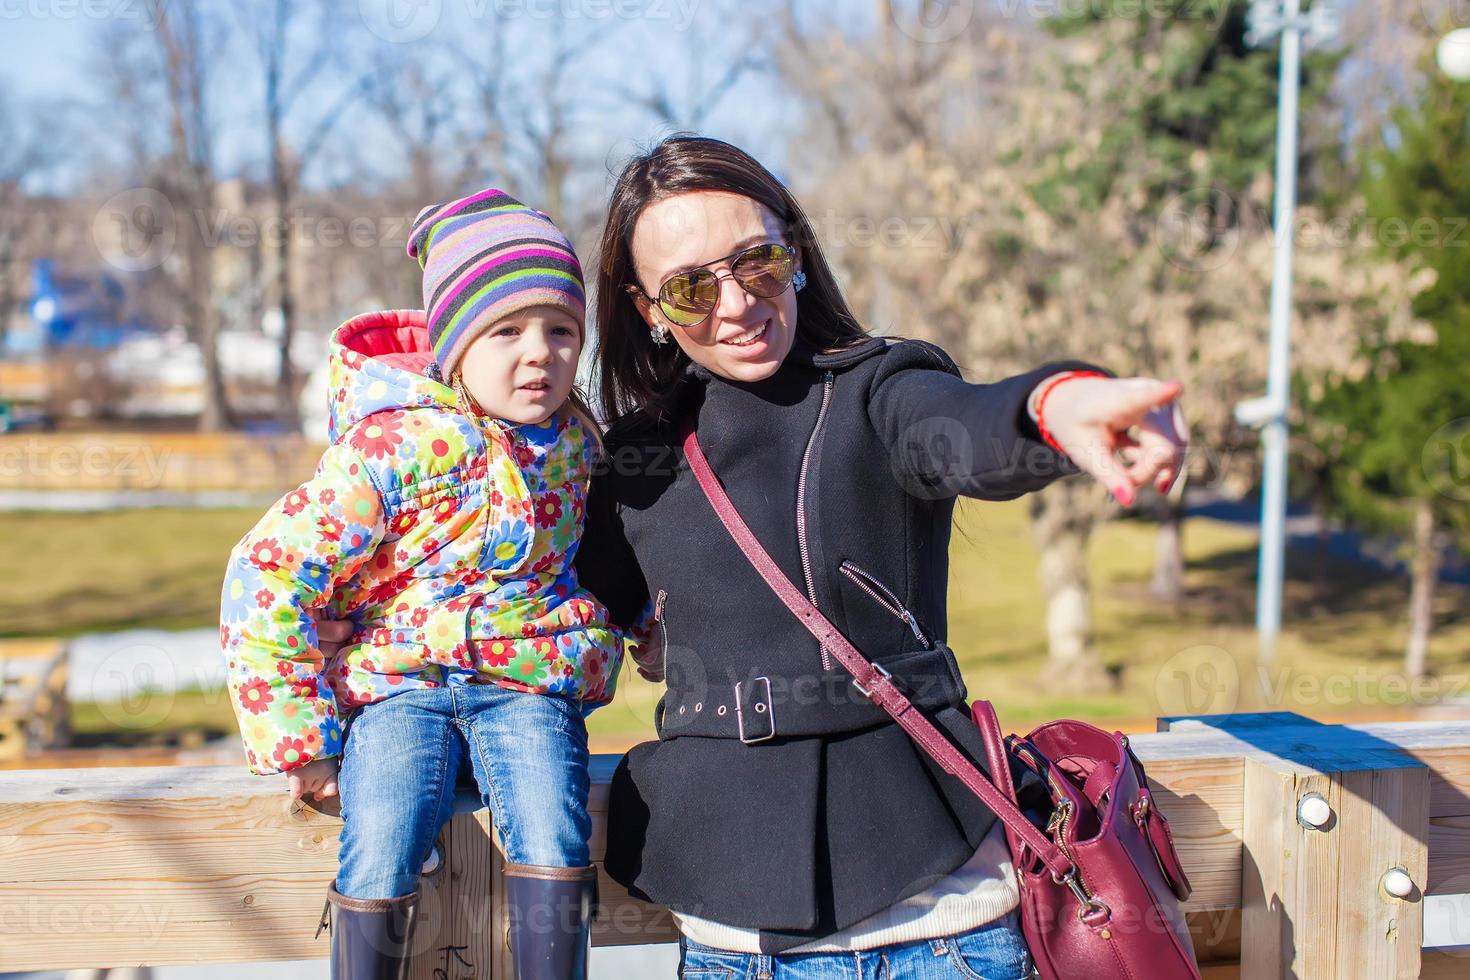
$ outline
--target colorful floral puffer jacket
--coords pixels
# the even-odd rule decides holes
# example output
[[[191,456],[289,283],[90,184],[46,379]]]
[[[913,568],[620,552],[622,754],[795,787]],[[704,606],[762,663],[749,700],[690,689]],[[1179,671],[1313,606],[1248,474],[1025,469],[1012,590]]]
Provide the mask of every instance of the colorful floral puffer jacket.
[[[621,657],[621,637],[594,596],[579,587],[571,564],[580,538],[595,441],[581,422],[563,410],[538,426],[462,414],[451,389],[423,374],[432,360],[422,312],[389,310],[353,318],[335,332],[330,351],[331,442],[312,479],[283,497],[236,546],[229,561],[222,599],[221,634],[229,686],[252,773],[284,772],[339,753],[343,721],[356,709],[400,691],[470,679],[533,693],[578,698],[584,713],[611,700]],[[318,649],[313,611],[323,618],[352,620],[354,638],[328,661]]]

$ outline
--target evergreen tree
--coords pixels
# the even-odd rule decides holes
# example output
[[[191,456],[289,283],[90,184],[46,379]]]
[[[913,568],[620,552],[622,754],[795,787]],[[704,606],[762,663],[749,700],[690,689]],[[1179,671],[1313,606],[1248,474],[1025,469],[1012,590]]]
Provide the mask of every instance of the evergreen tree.
[[[1098,60],[1071,65],[1066,83],[1080,93],[1088,92],[1088,77],[1102,66],[1126,69],[1111,76],[1126,81],[1106,94],[1098,110],[1113,116],[1101,145],[1076,159],[1064,154],[1042,188],[1081,187],[1085,202],[1099,208],[1109,194],[1122,190],[1138,194],[1139,211],[1152,214],[1157,205],[1181,195],[1196,195],[1204,206],[1224,195],[1242,205],[1261,175],[1274,173],[1278,105],[1279,49],[1275,44],[1252,48],[1247,42],[1249,0],[1206,5],[1194,0],[1166,0],[1141,7],[1137,16],[1123,18],[1106,5],[1090,4],[1047,21],[1047,27],[1059,37],[1091,37],[1104,48]],[[1342,53],[1309,49],[1302,59],[1301,111],[1303,127],[1300,200],[1310,203],[1319,189],[1319,163],[1329,163],[1338,143],[1336,122],[1324,108]],[[1239,209],[1213,216],[1221,222],[1257,219]]]
[[[1196,319],[1208,322],[1206,280],[1235,258],[1241,240],[1269,239],[1276,150],[1280,61],[1278,45],[1251,46],[1247,42],[1249,0],[1204,6],[1195,0],[1169,0],[1139,8],[1138,16],[1122,17],[1107,5],[1089,4],[1047,22],[1054,35],[1089,41],[1097,56],[1070,64],[1064,81],[1109,120],[1100,141],[1072,153],[1064,146],[1032,191],[1051,211],[1086,214],[1106,207],[1109,199],[1126,201],[1135,238],[1154,240],[1169,260],[1154,279],[1156,292],[1199,296]],[[1340,184],[1339,125],[1329,106],[1329,90],[1343,53],[1309,48],[1302,61],[1300,199],[1303,204],[1334,201]],[[1187,392],[1197,391],[1203,375],[1215,405],[1255,395],[1224,379],[1206,357],[1184,368],[1158,343],[1142,333],[1132,370],[1184,379]],[[1161,526],[1152,590],[1157,598],[1176,601],[1183,597],[1183,480],[1177,493],[1158,503]],[[1242,459],[1254,454],[1254,437],[1238,429],[1228,411],[1188,420],[1204,443]],[[1199,345],[1213,342],[1206,331],[1200,331]],[[1267,319],[1264,305],[1258,319],[1263,329]],[[1118,263],[1136,260],[1119,253]]]
[[[1401,108],[1394,116],[1393,140],[1372,155],[1362,181],[1377,242],[1393,257],[1432,274],[1434,284],[1417,295],[1413,311],[1433,329],[1433,341],[1374,341],[1365,348],[1372,368],[1364,377],[1335,380],[1312,410],[1319,428],[1331,434],[1321,451],[1335,462],[1330,475],[1332,508],[1351,523],[1367,530],[1408,535],[1411,576],[1410,625],[1404,669],[1411,678],[1425,673],[1434,592],[1447,547],[1470,543],[1470,226],[1470,85],[1444,78],[1430,67],[1419,104]]]

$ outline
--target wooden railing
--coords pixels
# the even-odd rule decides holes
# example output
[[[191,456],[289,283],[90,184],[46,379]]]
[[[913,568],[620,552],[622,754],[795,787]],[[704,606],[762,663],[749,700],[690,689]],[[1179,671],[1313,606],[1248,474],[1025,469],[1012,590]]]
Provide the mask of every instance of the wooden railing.
[[[1260,978],[1470,977],[1470,950],[1422,949],[1426,896],[1470,893],[1470,722],[1422,722],[1334,726],[1286,713],[1160,719],[1161,732],[1129,736],[1169,820],[1195,891],[1186,906],[1205,976]],[[251,777],[242,767],[0,771],[0,972],[85,967],[325,958],[329,936],[313,938],[327,885],[335,873],[339,819],[330,813],[287,804],[283,777]],[[439,843],[444,860],[426,879],[415,943],[415,978],[509,978],[499,865],[486,812],[466,794]],[[593,942],[604,945],[668,942],[676,938],[668,911],[636,901],[604,875]],[[603,853],[607,785],[617,757],[597,755],[594,762],[594,856]],[[1327,819],[1319,828],[1299,819],[1300,802],[1314,793],[1325,801]],[[1408,895],[1391,895],[1384,876],[1397,867],[1408,877]]]
[[[0,490],[36,492],[50,490],[124,492],[128,491],[211,492],[279,494],[310,477],[324,446],[297,435],[253,435],[241,433],[136,433],[116,432],[44,433],[16,432],[0,438]]]

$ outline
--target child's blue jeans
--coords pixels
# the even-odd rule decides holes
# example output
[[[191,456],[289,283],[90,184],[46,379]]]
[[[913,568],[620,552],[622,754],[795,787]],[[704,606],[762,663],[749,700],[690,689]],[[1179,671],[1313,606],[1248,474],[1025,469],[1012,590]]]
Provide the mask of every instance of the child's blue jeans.
[[[413,892],[439,832],[453,814],[456,782],[467,766],[489,810],[507,862],[559,867],[586,867],[590,862],[588,842],[592,826],[587,810],[589,786],[587,734],[579,703],[567,697],[519,692],[491,684],[463,684],[465,674],[449,671],[445,687],[407,689],[357,710],[347,726],[338,780],[343,822],[336,890],[350,898],[394,898]]]

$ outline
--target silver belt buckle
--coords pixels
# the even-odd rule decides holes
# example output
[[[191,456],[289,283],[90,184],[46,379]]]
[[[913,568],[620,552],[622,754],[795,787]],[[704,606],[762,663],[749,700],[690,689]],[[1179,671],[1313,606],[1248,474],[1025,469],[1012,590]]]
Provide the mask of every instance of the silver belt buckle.
[[[769,716],[770,725],[768,734],[749,738],[745,735],[743,720],[743,706],[741,692],[743,682],[736,682],[735,687],[735,697],[737,713],[737,723],[740,741],[747,745],[759,743],[773,738],[776,734],[774,712],[771,696],[771,689],[769,677],[761,676],[753,679],[753,683],[765,682],[765,698],[766,712]]]

